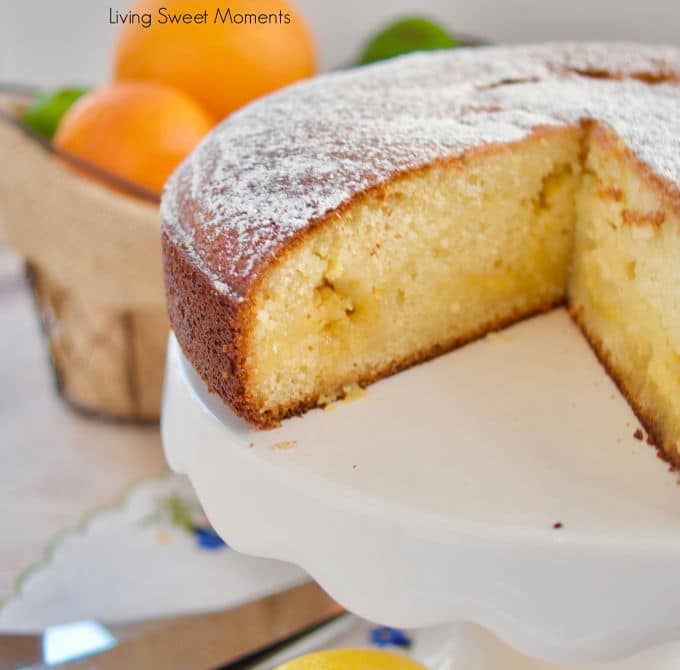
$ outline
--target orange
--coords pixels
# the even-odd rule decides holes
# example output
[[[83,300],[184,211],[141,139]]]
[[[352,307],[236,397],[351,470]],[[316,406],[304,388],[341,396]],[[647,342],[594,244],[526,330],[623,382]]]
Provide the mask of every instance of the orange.
[[[160,194],[164,182],[173,170],[215,123],[213,118],[198,104],[180,92],[163,84],[151,82],[129,82],[110,85],[91,92],[80,98],[62,118],[53,141],[54,145],[94,165]]]
[[[315,48],[311,34],[301,15],[285,0],[233,0],[227,3],[217,0],[138,0],[131,9],[132,16],[150,14],[151,25],[147,29],[138,22],[124,24],[115,47],[113,68],[115,80],[156,80],[174,86],[196,99],[219,120],[251,100],[297,80],[312,75],[315,70]],[[171,23],[167,16],[179,17],[190,14],[189,22]],[[222,22],[218,16],[218,10],[225,16],[228,8],[231,18]]]

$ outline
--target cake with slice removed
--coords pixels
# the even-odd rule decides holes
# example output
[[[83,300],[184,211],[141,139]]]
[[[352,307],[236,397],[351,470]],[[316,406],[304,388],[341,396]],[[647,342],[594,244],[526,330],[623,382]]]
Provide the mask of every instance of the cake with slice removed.
[[[464,49],[403,57],[387,63],[319,77],[263,98],[229,117],[208,136],[168,181],[162,201],[163,241],[168,303],[172,326],[185,355],[209,387],[245,419],[262,428],[343,395],[350,386],[366,384],[532,314],[566,302],[589,341],[669,461],[680,462],[680,50],[627,44],[553,44],[521,47]]]

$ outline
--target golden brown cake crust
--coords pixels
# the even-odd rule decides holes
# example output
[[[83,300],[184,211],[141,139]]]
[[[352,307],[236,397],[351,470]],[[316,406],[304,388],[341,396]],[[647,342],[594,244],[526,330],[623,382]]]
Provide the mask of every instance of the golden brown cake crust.
[[[613,133],[608,129],[593,121],[588,121],[589,125],[593,130],[598,142],[607,147],[612,157],[628,164],[649,184],[650,184],[665,207],[673,211],[680,217],[680,189],[678,185],[658,175]],[[658,227],[663,223],[664,219],[662,210],[658,213],[651,213],[649,218],[642,219],[632,213],[627,216],[623,214],[625,223],[636,224],[651,223]],[[610,197],[617,198],[615,193],[609,193]]]
[[[622,376],[618,374],[616,368],[612,363],[606,349],[600,339],[596,337],[583,317],[580,309],[570,308],[569,311],[572,318],[578,325],[594,353],[625,398],[649,436],[648,443],[655,447],[660,458],[669,462],[673,469],[680,470],[680,452],[663,443],[662,432],[658,424],[658,420],[650,410],[644,408],[636,395],[630,387],[624,383]]]
[[[250,313],[248,304],[238,303],[229,296],[216,290],[213,284],[195,265],[180,246],[175,244],[164,231],[162,237],[167,301],[170,319],[175,334],[186,356],[212,393],[217,393],[238,414],[255,423],[256,408],[250,407],[246,395],[246,378],[244,336]]]

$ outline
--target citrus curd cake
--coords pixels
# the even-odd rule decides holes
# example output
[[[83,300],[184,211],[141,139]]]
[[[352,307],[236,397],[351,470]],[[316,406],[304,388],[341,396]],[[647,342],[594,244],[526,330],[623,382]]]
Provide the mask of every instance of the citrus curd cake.
[[[474,48],[418,54],[302,82],[253,103],[229,117],[206,138],[167,182],[161,207],[167,296],[172,326],[184,354],[208,386],[239,415],[258,427],[271,427],[284,418],[335,399],[357,384],[362,386],[532,314],[566,303],[578,325],[667,459],[680,466],[680,49],[624,44],[549,44],[530,46]]]

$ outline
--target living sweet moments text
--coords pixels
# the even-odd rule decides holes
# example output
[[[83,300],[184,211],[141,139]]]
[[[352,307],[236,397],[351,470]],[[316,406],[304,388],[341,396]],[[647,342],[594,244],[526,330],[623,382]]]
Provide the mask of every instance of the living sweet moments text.
[[[109,8],[109,24],[114,25],[122,25],[126,24],[137,25],[142,28],[148,28],[153,24],[171,26],[185,24],[202,25],[213,24],[236,25],[286,25],[292,23],[292,16],[287,12],[281,10],[277,12],[259,12],[255,10],[247,12],[234,12],[228,5],[211,10],[206,9],[198,12],[180,12],[161,7],[154,12],[137,12],[130,10],[126,11]]]

